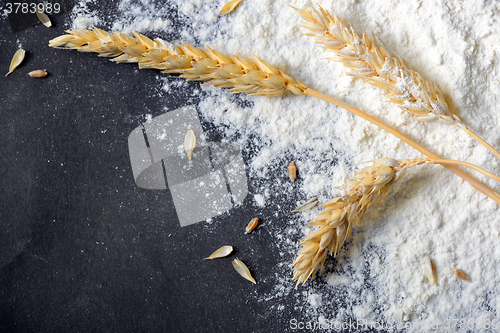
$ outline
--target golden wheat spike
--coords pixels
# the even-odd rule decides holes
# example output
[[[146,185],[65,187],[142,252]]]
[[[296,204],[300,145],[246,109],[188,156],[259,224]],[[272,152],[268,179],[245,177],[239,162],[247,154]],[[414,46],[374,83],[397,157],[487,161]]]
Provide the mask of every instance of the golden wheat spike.
[[[309,235],[301,242],[303,246],[293,264],[293,280],[303,284],[310,278],[312,279],[319,268],[323,265],[328,252],[335,257],[344,243],[350,236],[353,226],[361,223],[362,218],[371,203],[382,198],[390,192],[399,178],[395,176],[397,172],[403,169],[403,164],[398,163],[397,167],[386,165],[366,168],[357,173],[349,182],[341,186],[347,195],[335,198],[325,205],[323,210],[314,221],[314,225],[319,226],[319,229]]]
[[[439,88],[432,82],[423,80],[419,74],[408,68],[399,60],[388,55],[384,49],[376,47],[371,39],[365,34],[361,37],[350,27],[346,26],[336,15],[327,11],[321,7],[316,8],[310,5],[303,9],[297,10],[306,23],[300,25],[309,30],[308,35],[315,37],[317,43],[321,45],[332,54],[332,58],[344,64],[349,70],[349,74],[384,89],[388,98],[399,105],[403,109],[418,115],[426,115],[431,113],[452,123],[454,118],[449,109]]]
[[[324,264],[328,251],[331,255],[336,256],[346,240],[350,238],[353,226],[360,224],[366,211],[371,204],[380,200],[393,190],[394,186],[402,177],[408,168],[425,164],[459,165],[471,168],[482,173],[495,180],[500,181],[499,177],[469,163],[452,160],[435,160],[427,158],[397,160],[390,158],[383,158],[372,161],[378,166],[368,166],[359,171],[349,181],[338,187],[344,191],[345,195],[336,197],[323,204],[323,209],[309,225],[320,227],[299,243],[303,246],[293,264],[293,280],[297,280],[297,284],[304,284],[309,278],[313,278],[317,270]]]
[[[402,61],[391,56],[381,47],[376,47],[372,40],[364,33],[361,38],[352,27],[348,27],[333,13],[328,12],[320,6],[316,8],[310,5],[303,9],[296,9],[305,22],[301,26],[309,30],[306,35],[315,37],[318,44],[331,53],[334,60],[341,62],[349,69],[349,75],[359,78],[384,90],[388,100],[401,108],[423,119],[431,115],[438,118],[456,125],[490,151],[499,159],[500,153],[465,125],[459,117],[451,112],[438,86],[433,82],[424,79],[415,71],[406,67]]]
[[[134,33],[134,37],[124,35],[117,32],[111,33],[95,28],[91,30],[68,30],[66,35],[60,36],[50,41],[49,46],[59,48],[72,48],[84,52],[94,52],[106,57],[112,57],[114,62],[131,62],[138,63],[141,68],[153,68],[162,70],[168,73],[178,73],[183,78],[190,80],[202,81],[219,87],[228,88],[235,93],[244,93],[267,96],[279,96],[288,90],[295,94],[302,94],[306,88],[303,84],[296,82],[282,73],[273,66],[253,55],[254,59],[242,58],[234,56],[228,56],[209,48],[203,49],[195,47],[183,42],[181,46],[174,47],[158,39],[152,40],[140,34]]]

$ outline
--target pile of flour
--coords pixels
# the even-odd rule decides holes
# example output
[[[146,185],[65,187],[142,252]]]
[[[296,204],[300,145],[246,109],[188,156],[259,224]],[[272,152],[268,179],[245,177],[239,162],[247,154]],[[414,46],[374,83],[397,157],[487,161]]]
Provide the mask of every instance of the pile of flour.
[[[283,261],[270,281],[276,286],[272,295],[258,295],[264,300],[294,293],[297,307],[304,310],[304,321],[318,321],[327,324],[352,319],[372,323],[446,324],[447,320],[459,319],[474,324],[495,319],[500,306],[500,294],[493,293],[500,282],[500,276],[496,274],[500,256],[500,217],[497,204],[473,189],[454,174],[439,166],[423,166],[410,170],[383,203],[369,210],[361,226],[356,227],[351,240],[335,260],[327,261],[325,272],[318,276],[316,283],[293,289],[290,265],[299,248],[297,242],[311,230],[304,226],[320,209],[292,216],[286,229],[269,227]],[[294,193],[304,200],[314,196],[324,202],[338,193],[332,188],[345,182],[360,163],[381,157],[404,158],[422,157],[419,153],[389,134],[344,110],[311,97],[288,95],[280,98],[235,95],[223,90],[204,85],[200,90],[204,97],[197,107],[205,119],[224,129],[224,139],[253,147],[248,162],[251,177],[259,181],[252,189],[257,206],[272,205],[288,193]],[[342,64],[328,60],[328,53],[314,44],[313,38],[302,35],[299,16],[289,5],[301,8],[307,4],[302,0],[244,0],[234,12],[225,16],[218,14],[224,0],[169,0],[168,5],[161,7],[148,0],[117,2],[113,16],[97,11],[90,0],[77,3],[68,26],[72,28],[85,28],[88,24],[127,33],[140,31],[151,37],[169,38],[174,44],[182,40],[197,46],[205,45],[227,54],[257,55],[313,89],[342,100],[397,127],[409,116],[384,100],[381,91],[347,75]],[[319,4],[350,24],[360,35],[364,30],[373,35],[378,43],[401,58],[408,66],[438,84],[453,112],[459,115],[469,127],[494,146],[500,149],[500,114],[498,110],[500,86],[500,3],[494,1],[458,0],[433,1],[429,0],[381,1],[319,0]],[[412,121],[398,128],[442,157],[467,161],[499,174],[500,168],[498,160],[456,127],[439,122],[423,123]],[[422,270],[425,256],[434,260],[438,282],[433,286],[426,282]],[[282,176],[292,159],[299,170],[299,181],[293,185]],[[469,275],[471,283],[460,281],[453,275],[453,268],[459,268]],[[164,95],[171,93],[169,79],[157,76]],[[492,187],[498,186],[484,177],[476,176]],[[423,331],[409,325],[411,331]]]

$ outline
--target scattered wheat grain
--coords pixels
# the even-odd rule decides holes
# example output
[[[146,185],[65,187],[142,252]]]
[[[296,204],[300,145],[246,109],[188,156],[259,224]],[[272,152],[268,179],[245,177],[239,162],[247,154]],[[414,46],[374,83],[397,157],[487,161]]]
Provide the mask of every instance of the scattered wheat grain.
[[[296,175],[297,171],[296,166],[294,162],[291,162],[288,166],[288,172],[290,180],[293,182],[296,180]]]
[[[9,68],[9,72],[4,76],[7,76],[13,72],[22,62],[24,60],[25,54],[25,50],[21,49],[19,49],[14,55],[11,61],[10,67]]]
[[[41,23],[42,23],[47,27],[51,27],[52,25],[50,18],[42,11],[37,7],[36,12],[36,14]]]
[[[42,70],[35,70],[30,72],[29,71],[28,75],[35,78],[41,78],[46,77],[48,73],[46,71]]]
[[[310,210],[315,207],[318,203],[316,196],[310,199],[310,200],[294,209],[292,212],[301,212],[305,211]]]
[[[209,259],[213,259],[218,258],[225,257],[232,253],[233,249],[233,247],[231,246],[226,246],[223,246],[211,254],[209,257],[205,258],[204,259],[204,260]]]
[[[193,130],[188,130],[188,131],[186,134],[184,142],[184,147],[188,157],[191,161],[194,149],[196,145],[196,138],[194,133]]]
[[[257,227],[258,223],[258,218],[256,217],[250,221],[245,230],[245,234],[247,234],[254,230]]]
[[[233,266],[235,269],[241,276],[255,284],[256,284],[256,282],[254,278],[252,276],[248,268],[242,261],[237,258],[232,261]]]
[[[434,285],[436,281],[436,277],[435,272],[434,265],[430,258],[426,257],[424,261],[424,265],[423,270],[424,270],[424,274],[431,285]]]
[[[221,9],[220,13],[224,15],[228,14],[234,10],[243,0],[233,0],[229,2]]]
[[[460,279],[464,281],[470,282],[470,280],[468,276],[462,271],[460,269],[454,268],[453,270],[456,276]]]

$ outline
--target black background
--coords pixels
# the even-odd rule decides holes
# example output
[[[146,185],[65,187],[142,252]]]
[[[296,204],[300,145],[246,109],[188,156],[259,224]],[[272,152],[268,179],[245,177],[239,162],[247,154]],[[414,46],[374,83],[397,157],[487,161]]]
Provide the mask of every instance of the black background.
[[[6,74],[13,55],[21,44],[27,53],[24,62],[8,77],[0,76],[0,105],[2,124],[0,135],[1,174],[0,227],[0,332],[288,332],[290,319],[305,320],[301,307],[297,305],[296,295],[306,289],[293,290],[278,297],[261,297],[273,294],[277,266],[283,263],[272,234],[289,224],[289,205],[297,200],[290,194],[278,195],[275,201],[283,205],[283,212],[276,213],[276,205],[258,208],[250,194],[241,206],[213,219],[212,223],[201,222],[181,229],[169,191],[144,190],[135,185],[129,159],[127,141],[129,133],[143,122],[145,114],[159,115],[170,109],[196,103],[204,94],[193,94],[193,89],[199,89],[199,83],[189,83],[159,98],[158,71],[140,70],[134,64],[116,64],[95,55],[48,48],[49,40],[63,34],[68,17],[64,15],[57,17],[51,16],[54,26],[48,29],[27,16],[14,26],[11,19],[0,19],[0,64]],[[237,275],[230,263],[236,256],[248,264],[258,284],[254,285]],[[226,243],[237,249],[229,258],[207,261],[201,259]],[[242,235],[246,224],[257,215],[263,223],[252,235]],[[49,75],[42,79],[31,78],[26,73],[36,69],[46,69]],[[216,138],[222,130],[205,121],[203,125],[208,134]],[[249,178],[250,193],[258,184],[258,180]],[[289,252],[285,266],[291,264],[294,254]],[[65,2],[66,13],[71,10],[71,2]],[[291,268],[285,267],[284,274],[291,275]]]

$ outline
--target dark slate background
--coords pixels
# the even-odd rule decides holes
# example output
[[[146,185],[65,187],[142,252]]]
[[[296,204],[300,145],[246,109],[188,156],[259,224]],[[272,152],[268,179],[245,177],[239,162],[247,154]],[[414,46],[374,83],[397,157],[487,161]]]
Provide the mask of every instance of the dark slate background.
[[[169,191],[144,190],[135,185],[130,166],[127,143],[128,134],[143,122],[145,114],[161,115],[166,107],[171,109],[198,102],[191,92],[200,86],[195,82],[159,98],[158,71],[138,69],[134,64],[116,64],[91,54],[48,48],[48,41],[64,33],[67,16],[51,17],[54,27],[46,28],[31,16],[0,18],[0,67],[6,74],[12,57],[20,44],[28,52],[23,64],[8,77],[0,75],[0,107],[2,126],[0,133],[0,304],[0,332],[289,332],[289,320],[304,315],[294,306],[293,293],[264,302],[257,296],[272,293],[276,266],[281,261],[268,229],[271,223],[275,229],[287,225],[289,217],[285,212],[276,217],[274,207],[257,208],[250,194],[241,206],[215,218],[211,225],[204,222],[180,228]],[[255,285],[238,276],[229,262],[237,256],[248,264],[259,284]],[[224,244],[232,244],[238,251],[225,260],[204,261],[200,260]],[[251,237],[243,235],[244,226],[256,215],[264,222]],[[43,79],[29,78],[27,72],[44,68],[51,74]],[[214,137],[221,130],[205,122],[204,126]],[[285,306],[282,312],[268,311],[271,306]],[[250,193],[258,180],[249,179]],[[284,196],[283,202],[293,203],[296,199]],[[65,10],[69,12],[72,3],[65,1]]]

